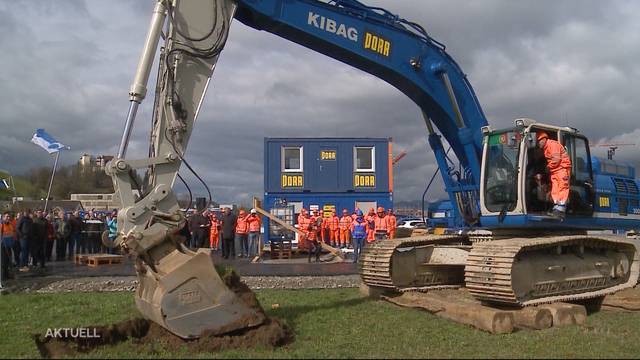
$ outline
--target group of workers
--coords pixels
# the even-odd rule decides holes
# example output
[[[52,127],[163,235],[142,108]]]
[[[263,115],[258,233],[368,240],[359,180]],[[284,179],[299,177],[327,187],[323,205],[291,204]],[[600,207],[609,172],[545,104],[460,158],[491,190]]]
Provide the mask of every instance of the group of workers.
[[[300,242],[298,247],[305,248],[309,251],[309,263],[313,253],[318,262],[322,242],[329,244],[333,247],[344,248],[353,246],[354,252],[354,260],[356,262],[365,243],[370,243],[376,240],[395,238],[397,221],[392,209],[385,211],[383,207],[378,207],[376,212],[372,207],[366,216],[357,208],[350,214],[347,209],[342,209],[342,216],[338,217],[334,209],[328,216],[323,216],[316,210],[308,211],[303,208],[297,220],[298,226],[304,235],[305,241]]]
[[[261,219],[254,208],[248,213],[242,208],[236,217],[229,208],[225,208],[221,216],[212,211],[204,211],[201,215],[197,213],[192,216],[190,222],[190,227],[192,238],[191,247],[194,248],[206,247],[205,242],[208,237],[208,244],[210,249],[215,250],[221,249],[223,257],[227,258],[236,256],[241,257],[252,257],[258,254]]]

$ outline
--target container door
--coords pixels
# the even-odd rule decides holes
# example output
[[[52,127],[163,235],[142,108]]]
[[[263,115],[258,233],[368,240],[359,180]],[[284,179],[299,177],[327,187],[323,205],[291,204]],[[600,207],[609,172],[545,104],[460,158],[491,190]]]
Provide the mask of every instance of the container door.
[[[357,208],[361,210],[365,216],[366,216],[369,211],[369,209],[374,209],[375,212],[377,209],[377,202],[373,201],[356,201],[355,206]]]
[[[320,148],[318,156],[318,180],[313,182],[317,185],[317,191],[326,192],[333,192],[338,191],[338,182],[337,147],[325,146]]]

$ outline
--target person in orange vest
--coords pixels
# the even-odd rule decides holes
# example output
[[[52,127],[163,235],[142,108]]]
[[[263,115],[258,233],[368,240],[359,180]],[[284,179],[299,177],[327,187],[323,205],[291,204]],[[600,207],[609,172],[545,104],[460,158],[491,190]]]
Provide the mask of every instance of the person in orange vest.
[[[375,218],[376,216],[374,208],[370,208],[369,212],[365,218],[365,219],[369,225],[367,229],[367,237],[366,239],[368,243],[375,241]]]
[[[351,238],[350,233],[350,227],[353,220],[349,214],[347,209],[343,209],[342,216],[339,220],[338,228],[339,227],[338,233],[339,232],[338,240],[341,246],[349,247],[350,242]]]
[[[241,209],[238,216],[236,224],[235,233],[235,237],[234,241],[236,250],[238,257],[248,257],[248,239],[249,225],[247,220],[248,216],[245,210]]]
[[[390,233],[388,220],[383,207],[377,207],[377,215],[374,219],[374,224],[375,240],[389,239],[389,233]]]
[[[303,234],[303,236],[299,236],[298,241],[298,249],[302,250],[307,249],[307,231],[306,229],[308,225],[306,224],[308,216],[308,213],[306,209],[302,208],[299,215],[298,214],[297,222],[298,228]]]
[[[13,276],[10,272],[12,259],[11,252],[14,246],[16,239],[16,229],[9,213],[5,212],[0,219],[0,253],[2,266],[0,270],[0,278],[3,280]]]
[[[328,221],[329,225],[329,229],[328,229],[330,236],[330,240],[333,247],[340,246],[341,246],[340,236],[339,231],[339,223],[340,219],[339,218],[336,214],[336,210],[332,210]]]
[[[395,239],[395,235],[397,226],[397,221],[396,217],[393,212],[393,209],[389,208],[388,210],[387,217],[389,229],[389,239]]]
[[[299,225],[303,233],[305,238],[303,242],[306,242],[305,246],[308,250],[308,262],[311,262],[311,256],[315,251],[316,258],[316,262],[318,262],[320,253],[320,247],[317,236],[318,236],[318,219],[314,216],[306,212],[304,212],[303,216]]]
[[[320,235],[319,240],[325,243],[329,244],[330,240],[329,223],[329,218],[324,216],[324,212],[321,218],[320,231]]]
[[[261,218],[257,213],[257,209],[251,209],[250,214],[247,220],[249,224],[248,247],[248,256],[252,258],[259,254],[259,241],[261,225]]]
[[[221,223],[218,219],[216,213],[212,211],[208,214],[210,225],[210,232],[209,236],[210,244],[210,250],[218,250],[219,244],[219,240]]]
[[[316,240],[319,242],[323,241],[321,234],[322,227],[324,223],[324,218],[322,214],[319,210],[314,210],[312,214],[313,219],[316,225]]]
[[[569,196],[571,161],[564,146],[557,141],[549,138],[548,134],[544,131],[537,131],[537,146],[543,150],[547,167],[550,173],[551,189],[551,197],[554,203],[553,209],[547,214],[557,218],[563,219],[566,212],[566,204]]]

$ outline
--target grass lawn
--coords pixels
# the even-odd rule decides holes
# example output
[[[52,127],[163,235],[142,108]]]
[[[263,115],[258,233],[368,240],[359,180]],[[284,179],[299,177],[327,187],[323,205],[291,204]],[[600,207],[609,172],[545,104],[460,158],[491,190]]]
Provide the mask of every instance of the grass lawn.
[[[274,350],[262,349],[195,354],[186,347],[177,353],[168,353],[159,343],[150,343],[136,347],[129,341],[88,354],[92,357],[156,358],[161,357],[228,357],[235,358],[258,357],[352,358],[359,357],[377,358],[454,357],[498,357],[505,358],[538,357],[555,358],[578,357],[601,358],[640,357],[640,314],[632,313],[602,312],[590,316],[585,327],[554,328],[541,331],[522,331],[507,335],[493,335],[451,322],[417,310],[400,308],[388,303],[361,298],[356,288],[331,290],[265,290],[257,292],[259,299],[269,314],[282,319],[292,327],[295,334],[294,342],[285,347]],[[45,333],[47,328],[79,327],[117,322],[137,315],[132,293],[65,293],[61,294],[13,294],[0,297],[0,357],[40,357],[30,334]],[[271,310],[273,303],[279,304],[279,308]]]

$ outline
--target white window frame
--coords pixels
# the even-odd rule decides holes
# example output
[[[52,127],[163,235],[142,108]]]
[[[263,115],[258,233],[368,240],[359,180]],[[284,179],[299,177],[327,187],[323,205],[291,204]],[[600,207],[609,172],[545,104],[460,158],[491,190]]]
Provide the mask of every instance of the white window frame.
[[[375,172],[376,165],[375,146],[354,146],[353,156],[354,166],[354,171],[357,172]],[[368,169],[358,169],[357,159],[357,155],[358,149],[371,149],[372,167]]]
[[[282,146],[281,151],[281,168],[282,172],[289,173],[302,173],[304,168],[303,160],[304,160],[303,150],[303,146]],[[300,152],[300,159],[299,157],[300,163],[300,167],[297,169],[286,169],[285,166],[285,153],[287,149],[298,149]]]

